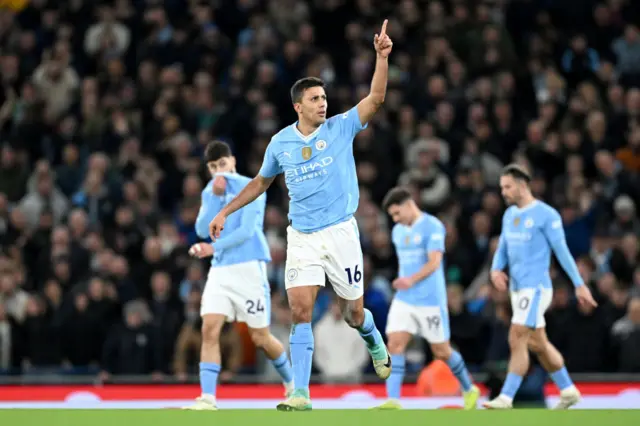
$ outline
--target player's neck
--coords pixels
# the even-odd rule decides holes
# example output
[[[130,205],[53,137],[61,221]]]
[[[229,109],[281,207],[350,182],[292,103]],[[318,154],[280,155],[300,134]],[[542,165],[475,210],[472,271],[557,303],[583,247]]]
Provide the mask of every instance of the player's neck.
[[[319,128],[319,125],[315,126],[311,124],[306,123],[301,120],[300,119],[296,125],[295,125],[298,131],[304,136],[308,136],[314,132]]]
[[[414,209],[414,214],[409,225],[410,227],[414,225],[421,217],[422,215],[422,211],[418,209]]]
[[[536,201],[535,197],[531,194],[527,194],[527,195],[523,197],[521,201],[518,204],[517,202],[517,206],[519,209],[523,209],[530,206],[530,205]]]

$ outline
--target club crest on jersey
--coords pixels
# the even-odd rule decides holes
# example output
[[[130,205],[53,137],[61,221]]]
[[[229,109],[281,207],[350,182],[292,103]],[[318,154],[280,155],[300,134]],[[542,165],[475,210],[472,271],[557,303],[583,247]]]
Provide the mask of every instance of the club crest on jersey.
[[[310,159],[312,154],[312,148],[310,147],[303,147],[302,150],[302,156],[305,161]]]
[[[315,146],[317,150],[321,151],[327,148],[327,142],[323,140],[320,140],[316,142]]]
[[[533,219],[529,218],[527,218],[524,223],[525,228],[532,228],[534,224]]]
[[[421,236],[419,235],[415,235],[413,239],[415,244],[419,244],[421,241]]]
[[[513,222],[514,226],[517,226],[515,227],[519,226],[520,222],[520,218],[518,217],[516,217]]]

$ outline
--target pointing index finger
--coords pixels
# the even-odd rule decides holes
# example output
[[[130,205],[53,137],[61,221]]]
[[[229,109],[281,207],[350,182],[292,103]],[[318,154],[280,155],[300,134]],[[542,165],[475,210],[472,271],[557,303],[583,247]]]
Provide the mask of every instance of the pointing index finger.
[[[380,33],[380,37],[386,35],[386,28],[388,23],[388,19],[385,19],[382,25],[382,28]]]

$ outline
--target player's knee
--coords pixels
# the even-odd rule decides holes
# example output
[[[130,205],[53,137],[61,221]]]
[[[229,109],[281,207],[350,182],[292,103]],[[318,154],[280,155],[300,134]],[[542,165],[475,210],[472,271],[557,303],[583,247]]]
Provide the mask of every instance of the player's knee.
[[[511,351],[520,349],[527,348],[529,333],[527,329],[523,327],[512,326],[512,327],[509,333],[508,340]]]
[[[406,344],[402,341],[389,339],[388,344],[388,349],[390,354],[395,355],[403,354],[406,348]]]
[[[440,360],[444,361],[448,360],[451,356],[452,352],[451,346],[447,343],[443,343],[439,344],[435,344],[431,345],[431,348],[434,358]]]
[[[307,323],[311,323],[312,317],[313,309],[303,305],[292,305],[290,308],[293,322],[294,324]]]
[[[536,354],[542,354],[546,351],[548,340],[545,338],[539,336],[535,336],[535,337],[530,338],[528,342],[528,347],[530,351]]]
[[[220,329],[221,329],[220,325],[215,322],[210,322],[204,321],[202,327],[202,341],[204,345],[214,345],[218,344],[220,336]]]

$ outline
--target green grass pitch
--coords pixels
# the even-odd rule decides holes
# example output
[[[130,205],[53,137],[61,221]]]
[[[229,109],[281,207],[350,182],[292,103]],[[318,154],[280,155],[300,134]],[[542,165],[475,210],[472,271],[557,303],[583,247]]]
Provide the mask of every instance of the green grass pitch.
[[[538,410],[514,410],[504,411],[418,410],[386,411],[364,410],[320,410],[298,413],[285,413],[272,410],[222,410],[215,412],[192,412],[169,409],[165,410],[0,410],[0,425],[25,426],[35,425],[42,426],[225,426],[282,426],[286,425],[317,426],[469,426],[479,425],[484,426],[621,426],[640,425],[640,410],[574,410],[562,411]]]

